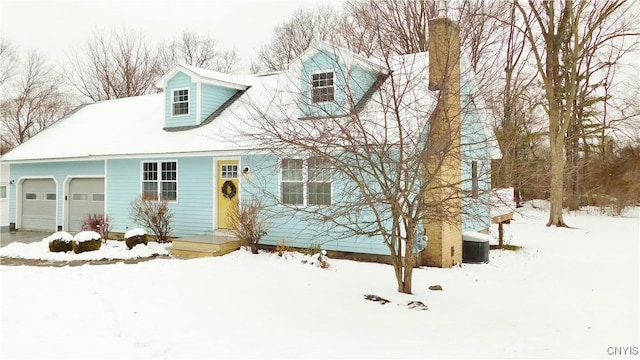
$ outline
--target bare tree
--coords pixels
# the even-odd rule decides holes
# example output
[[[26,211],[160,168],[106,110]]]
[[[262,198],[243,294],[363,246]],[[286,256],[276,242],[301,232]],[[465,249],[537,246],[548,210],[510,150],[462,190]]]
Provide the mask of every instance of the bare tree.
[[[634,20],[638,15],[637,6],[627,6],[628,11],[621,11],[614,15],[610,21],[605,22],[594,28],[593,35],[586,43],[584,53],[578,60],[577,68],[579,83],[576,84],[577,91],[576,98],[571,106],[573,114],[566,135],[565,147],[567,164],[566,179],[567,197],[566,204],[570,210],[578,209],[584,198],[589,198],[594,189],[584,188],[584,180],[591,175],[586,165],[591,159],[593,145],[597,143],[601,145],[595,149],[600,156],[599,161],[607,162],[604,158],[607,153],[604,148],[608,134],[618,129],[631,118],[640,115],[640,113],[627,106],[627,99],[634,94],[630,89],[633,85],[621,81],[619,68],[625,57],[633,56],[632,50],[638,50],[640,28]],[[597,18],[592,14],[599,9],[595,7],[590,9],[589,15],[582,19],[580,27],[587,27]],[[636,36],[625,36],[609,41],[603,41],[607,37],[626,33],[631,35],[634,27]]]
[[[345,15],[339,24],[339,38],[336,43],[342,44],[355,52],[370,56],[375,55],[382,58],[394,54],[407,54],[427,51],[428,38],[427,29],[427,20],[436,16],[436,5],[434,0],[421,0],[417,1],[401,0],[368,0],[348,2],[345,8]]]
[[[260,240],[267,232],[269,226],[267,221],[264,216],[264,206],[260,198],[254,197],[249,200],[245,200],[241,202],[233,202],[228,216],[231,223],[236,225],[231,231],[240,241],[241,245],[250,248],[253,254],[258,254],[258,245]]]
[[[294,185],[283,184],[284,193],[267,189],[260,195],[280,210],[288,209],[294,217],[301,216],[310,221],[316,221],[329,232],[332,239],[343,237],[381,238],[389,250],[399,292],[412,293],[412,272],[422,248],[420,244],[426,233],[435,244],[443,232],[460,226],[462,213],[461,144],[461,122],[460,81],[449,80],[460,76],[458,51],[433,52],[429,62],[437,62],[440,69],[433,78],[428,75],[427,53],[386,57],[384,70],[374,84],[359,83],[349,69],[342,68],[340,58],[334,58],[335,64],[321,63],[336,70],[332,82],[335,86],[335,98],[327,107],[312,94],[300,87],[302,74],[285,73],[270,75],[278,78],[267,82],[275,87],[264,90],[274,97],[267,99],[250,99],[246,104],[249,114],[245,117],[252,125],[239,127],[248,139],[267,149],[276,161],[259,161],[262,167],[274,166],[282,172],[282,180],[301,181]],[[435,48],[448,48],[450,39],[439,35]],[[306,169],[308,192],[302,192],[302,168]],[[367,96],[366,104],[362,102],[363,91],[371,88],[378,90]],[[339,187],[327,186],[331,182],[338,183]],[[473,145],[484,146],[484,140]],[[333,194],[326,193],[332,187]]]
[[[69,98],[66,94],[59,91],[59,85],[62,77],[55,73],[53,66],[47,64],[43,57],[34,52],[30,52],[8,85],[7,98],[3,99],[0,108],[0,118],[7,133],[2,142],[9,146],[15,146],[24,142],[69,112],[72,106]]]
[[[0,88],[1,90],[3,85],[11,76],[17,61],[17,57],[15,47],[4,38],[0,37]]]
[[[147,94],[155,91],[155,80],[160,74],[161,70],[156,56],[141,33],[125,29],[121,29],[107,34],[95,31],[87,42],[82,52],[77,50],[68,55],[68,65],[65,70],[67,77],[73,86],[84,96],[93,101],[99,101]]]
[[[336,21],[336,17],[332,8],[327,6],[320,6],[312,9],[300,9],[294,12],[290,20],[286,21],[281,25],[274,29],[274,35],[270,43],[261,47],[258,56],[258,64],[253,64],[254,69],[258,65],[262,70],[271,71],[276,71],[284,69],[291,61],[307,49],[316,41],[328,39],[332,34],[333,25]]]
[[[178,63],[183,63],[194,66],[218,71],[225,73],[231,73],[236,72],[239,60],[238,56],[235,50],[220,50],[216,40],[210,36],[206,35],[200,35],[190,32],[184,32],[180,38],[172,40],[161,47],[158,55],[161,68],[163,73],[169,70]]]
[[[564,180],[565,170],[565,137],[571,125],[574,114],[573,104],[577,99],[580,85],[583,81],[579,66],[580,62],[591,50],[599,48],[617,39],[630,35],[627,30],[611,25],[625,9],[625,0],[616,0],[594,3],[568,0],[562,3],[551,2],[537,3],[531,0],[526,7],[516,0],[515,4],[522,21],[522,29],[533,52],[537,69],[545,92],[544,108],[549,118],[549,136],[551,156],[550,211],[548,225],[567,227],[563,217]],[[598,34],[602,35],[599,41],[591,42]]]

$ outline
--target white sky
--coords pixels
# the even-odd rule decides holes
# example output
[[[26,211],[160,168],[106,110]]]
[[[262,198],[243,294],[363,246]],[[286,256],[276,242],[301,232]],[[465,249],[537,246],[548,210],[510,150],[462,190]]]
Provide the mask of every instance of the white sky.
[[[255,57],[261,44],[268,43],[273,33],[273,28],[289,18],[294,11],[301,7],[312,7],[320,3],[329,3],[337,7],[341,6],[338,0],[313,1],[309,0],[249,0],[233,1],[227,0],[173,1],[13,1],[0,0],[0,35],[19,47],[20,51],[37,50],[53,62],[60,63],[72,48],[82,46],[93,30],[109,30],[123,26],[145,33],[150,42],[177,37],[185,30],[214,37],[222,48],[235,48],[241,58],[242,63],[247,67],[252,57]]]

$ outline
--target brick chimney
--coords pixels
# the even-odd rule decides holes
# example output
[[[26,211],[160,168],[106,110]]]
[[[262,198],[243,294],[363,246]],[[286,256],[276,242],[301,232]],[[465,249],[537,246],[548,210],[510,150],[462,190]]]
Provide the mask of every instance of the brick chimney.
[[[427,168],[425,176],[429,184],[425,194],[427,218],[424,222],[425,233],[428,238],[427,248],[421,253],[420,264],[438,267],[450,267],[462,261],[461,178],[460,126],[461,122],[460,87],[460,42],[459,27],[446,17],[446,9],[441,1],[438,17],[428,21],[429,39],[428,45],[429,55],[429,89],[439,93],[436,107],[430,118],[429,146],[430,150],[427,157]]]

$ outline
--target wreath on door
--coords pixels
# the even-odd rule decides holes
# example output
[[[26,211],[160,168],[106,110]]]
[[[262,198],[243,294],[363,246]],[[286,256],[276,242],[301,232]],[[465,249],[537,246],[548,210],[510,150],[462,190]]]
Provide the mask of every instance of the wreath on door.
[[[237,193],[237,188],[234,183],[230,180],[228,180],[223,183],[222,188],[222,193],[225,198],[232,199]]]

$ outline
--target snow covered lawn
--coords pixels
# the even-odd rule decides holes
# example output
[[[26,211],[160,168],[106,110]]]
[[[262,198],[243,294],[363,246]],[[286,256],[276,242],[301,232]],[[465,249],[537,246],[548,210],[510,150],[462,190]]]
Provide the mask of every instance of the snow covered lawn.
[[[639,272],[640,212],[637,207],[620,218],[584,213],[567,215],[566,221],[576,229],[545,228],[546,212],[528,207],[506,230],[512,244],[524,247],[518,251],[491,251],[491,263],[445,269],[427,268],[414,271],[414,295],[397,294],[391,266],[332,259],[328,270],[300,262],[300,254],[290,254],[287,260],[268,253],[254,255],[242,250],[222,257],[189,260],[161,259],[136,264],[60,267],[0,266],[1,294],[1,327],[0,358],[247,358],[386,358],[451,357],[466,358],[563,357],[607,357],[611,347],[639,347]],[[378,295],[392,302],[385,305],[363,299],[366,294]],[[425,303],[430,310],[408,309],[407,302],[416,300]],[[441,285],[444,291],[430,291],[429,285]]]

